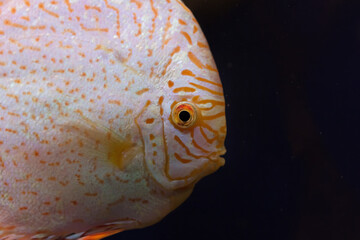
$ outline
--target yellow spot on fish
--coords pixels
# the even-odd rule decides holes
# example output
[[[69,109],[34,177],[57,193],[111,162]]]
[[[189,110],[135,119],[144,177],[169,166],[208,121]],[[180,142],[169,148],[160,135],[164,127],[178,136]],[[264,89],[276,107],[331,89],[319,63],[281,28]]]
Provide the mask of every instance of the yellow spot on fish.
[[[136,154],[137,153],[136,148],[134,143],[129,140],[121,141],[123,140],[117,139],[113,139],[115,140],[110,140],[108,143],[108,160],[113,164],[119,168],[120,170],[124,170],[128,164],[129,164]]]

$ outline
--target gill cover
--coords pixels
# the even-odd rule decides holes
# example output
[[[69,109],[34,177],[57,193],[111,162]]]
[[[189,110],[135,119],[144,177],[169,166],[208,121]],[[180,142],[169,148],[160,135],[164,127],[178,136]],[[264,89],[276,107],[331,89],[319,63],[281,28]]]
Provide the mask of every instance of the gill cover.
[[[135,121],[141,133],[144,144],[144,159],[147,170],[156,181],[164,187],[168,189],[175,189],[185,187],[194,183],[204,176],[213,172],[223,165],[224,161],[219,155],[224,154],[223,141],[225,137],[225,133],[221,136],[212,134],[207,128],[209,127],[204,119],[208,119],[203,114],[203,110],[197,106],[196,102],[186,101],[175,102],[170,106],[164,104],[164,98],[160,97],[158,100],[153,102],[149,101],[145,104]],[[210,142],[204,138],[202,133],[209,135]],[[186,111],[185,118],[181,119],[181,113]],[[215,124],[218,126],[224,126],[220,124]],[[200,103],[206,100],[198,102]],[[198,100],[198,98],[193,99]]]

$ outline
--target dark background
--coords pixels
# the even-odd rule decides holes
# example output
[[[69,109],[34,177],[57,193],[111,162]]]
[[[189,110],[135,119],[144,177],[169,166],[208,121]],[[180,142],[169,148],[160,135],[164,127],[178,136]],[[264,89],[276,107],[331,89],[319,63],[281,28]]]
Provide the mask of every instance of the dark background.
[[[360,143],[359,138],[360,104],[360,1],[353,0],[187,0],[186,3],[194,13],[207,37],[222,78],[227,106],[227,121],[228,127],[226,165],[217,172],[199,182],[190,198],[161,222],[151,227],[121,233],[108,239],[132,240],[137,239],[156,240],[219,239],[260,239],[320,240],[360,239]]]

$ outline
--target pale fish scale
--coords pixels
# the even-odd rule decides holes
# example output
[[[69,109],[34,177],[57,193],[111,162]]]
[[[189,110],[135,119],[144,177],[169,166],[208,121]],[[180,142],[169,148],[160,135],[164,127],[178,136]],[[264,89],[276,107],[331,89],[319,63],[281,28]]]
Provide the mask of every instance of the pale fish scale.
[[[219,156],[225,152],[223,145],[226,131],[224,112],[224,101],[220,79],[206,41],[198,24],[188,9],[178,0],[71,0],[56,1],[9,0],[0,2],[0,217],[0,239],[52,238],[82,232],[76,238],[99,232],[112,232],[118,229],[128,229],[144,227],[158,221],[187,198],[191,191],[194,183],[223,164]],[[187,130],[177,129],[169,119],[174,104],[180,101],[189,101],[198,106],[199,120],[193,128]]]

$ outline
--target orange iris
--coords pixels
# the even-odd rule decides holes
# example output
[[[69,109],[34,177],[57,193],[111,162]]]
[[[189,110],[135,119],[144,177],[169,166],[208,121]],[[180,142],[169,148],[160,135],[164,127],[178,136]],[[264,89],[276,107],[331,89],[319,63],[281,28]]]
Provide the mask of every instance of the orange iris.
[[[188,102],[178,102],[174,107],[172,111],[172,119],[175,124],[179,127],[183,128],[187,128],[191,127],[195,123],[197,118],[197,114],[196,109],[194,105]]]

